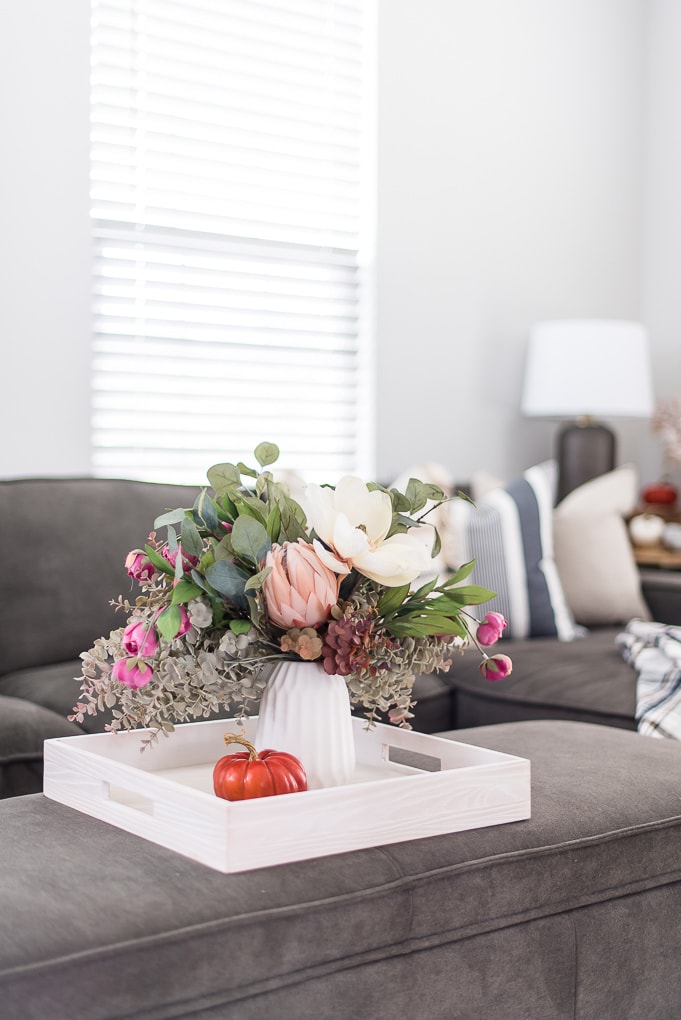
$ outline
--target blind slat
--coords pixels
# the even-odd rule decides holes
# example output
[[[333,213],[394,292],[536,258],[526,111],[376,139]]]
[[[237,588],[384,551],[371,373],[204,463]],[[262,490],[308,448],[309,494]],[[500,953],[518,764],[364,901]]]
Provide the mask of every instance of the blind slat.
[[[92,426],[95,473],[200,484],[212,462],[251,459],[254,446],[264,438],[278,442],[282,450],[281,466],[321,482],[358,469],[364,445],[367,397],[366,263],[367,173],[368,1],[353,0],[92,0],[91,177],[93,268]]]

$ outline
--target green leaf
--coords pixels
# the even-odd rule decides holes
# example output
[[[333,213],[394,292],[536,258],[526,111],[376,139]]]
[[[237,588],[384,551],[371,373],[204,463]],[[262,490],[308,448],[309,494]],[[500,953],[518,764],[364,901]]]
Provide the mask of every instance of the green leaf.
[[[265,526],[256,519],[246,516],[239,516],[235,522],[231,534],[232,547],[239,557],[258,566],[271,546],[271,542]]]
[[[410,478],[405,491],[405,495],[410,502],[412,512],[415,512],[424,507],[428,500],[425,485],[419,480],[414,478]]]
[[[188,555],[194,556],[198,559],[203,555],[203,542],[201,538],[194,522],[191,518],[185,516],[181,526],[181,543],[183,551]]]
[[[186,517],[186,511],[181,508],[171,510],[156,518],[153,525],[154,529],[157,529],[164,526],[182,522]]]
[[[181,579],[174,588],[171,601],[171,605],[185,604],[202,594],[203,589],[193,582],[191,582],[186,579]]]
[[[237,465],[237,469],[239,470],[242,475],[249,477],[257,478],[258,476],[257,471],[240,461]]]
[[[405,512],[409,512],[411,508],[411,501],[402,493],[396,489],[391,489],[390,493],[393,509],[396,513]]]
[[[379,615],[384,616],[390,616],[401,606],[409,592],[410,585],[406,584],[399,587],[392,588],[388,588],[380,598],[377,608]]]
[[[437,485],[430,483],[423,483],[424,490],[429,500],[436,501],[447,501],[448,499],[447,494]]]
[[[171,564],[152,547],[149,545],[145,545],[145,552],[154,566],[159,570],[171,576],[174,576],[174,569]]]
[[[432,548],[431,558],[435,559],[441,551],[441,540],[440,535],[437,529],[433,528],[434,535],[433,550]]]
[[[219,497],[229,491],[240,485],[241,481],[240,474],[236,466],[230,463],[222,463],[213,466],[208,470],[207,475],[209,483]]]
[[[158,631],[168,642],[172,641],[175,637],[181,625],[182,619],[179,606],[175,605],[166,608],[162,612],[156,619],[155,624]]]
[[[251,627],[251,620],[233,619],[229,621],[229,627],[232,632],[237,635],[248,633]]]
[[[277,542],[280,536],[282,521],[281,510],[275,502],[271,507],[266,520],[266,531],[272,542]]]
[[[279,458],[280,452],[279,448],[276,444],[269,442],[261,442],[256,448],[254,452],[255,457],[262,468],[275,462]]]
[[[245,586],[245,591],[256,590],[261,587],[265,579],[272,571],[272,567],[268,567],[250,577]]]
[[[219,518],[213,501],[204,488],[200,493],[195,502],[193,509],[195,523],[205,528],[208,532],[213,533],[218,531],[220,527]]]
[[[442,589],[458,585],[463,580],[471,574],[475,566],[476,560],[471,560],[460,567],[456,572],[440,585]]]
[[[497,593],[481,586],[473,585],[468,586],[460,586],[448,594],[455,592],[460,597],[464,599],[466,605],[477,605],[490,600],[496,597]]]
[[[243,609],[247,605],[244,596],[246,582],[249,576],[231,561],[225,560],[218,560],[206,570],[206,580],[214,589],[230,601]]]
[[[437,584],[437,578],[433,578],[433,579],[414,592],[412,598],[417,599],[424,598],[434,590]]]

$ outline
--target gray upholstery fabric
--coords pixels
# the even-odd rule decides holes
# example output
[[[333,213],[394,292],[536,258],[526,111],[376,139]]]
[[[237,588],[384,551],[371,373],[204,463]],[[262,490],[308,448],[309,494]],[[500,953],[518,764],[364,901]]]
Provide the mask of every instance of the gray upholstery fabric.
[[[455,719],[459,728],[530,719],[562,719],[594,723],[635,730],[635,701],[636,673],[622,658],[614,643],[617,627],[591,630],[586,637],[570,642],[558,642],[553,639],[539,638],[521,641],[502,641],[495,649],[510,654],[514,664],[512,674],[500,682],[483,681],[478,670],[479,656],[472,650],[455,659],[451,670],[443,679],[453,692],[456,704]]]
[[[43,741],[54,736],[67,736],[76,735],[82,731],[63,717],[36,704],[16,698],[0,696],[0,798],[22,795],[42,788],[43,762]]]
[[[614,1020],[678,1016],[681,1000],[681,970],[674,964],[681,949],[681,746],[614,729],[566,722],[527,722],[453,733],[453,738],[530,757],[533,775],[532,820],[225,876],[39,796],[1,802],[2,862],[0,877],[0,1000],[5,1020],[61,1016],[87,1019],[184,1017],[254,1020],[271,1015],[309,1020],[410,1017],[415,1020],[538,1019]]]
[[[19,669],[73,660],[97,638],[119,624],[108,601],[126,591],[125,557],[131,548],[143,546],[154,520],[168,507],[193,505],[196,489],[141,482],[88,479],[0,480],[0,602],[0,675]]]

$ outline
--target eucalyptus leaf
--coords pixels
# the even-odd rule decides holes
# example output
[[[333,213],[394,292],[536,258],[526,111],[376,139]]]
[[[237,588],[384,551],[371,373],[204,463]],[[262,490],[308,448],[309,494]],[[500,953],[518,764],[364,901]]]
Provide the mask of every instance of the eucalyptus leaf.
[[[237,468],[242,475],[249,477],[257,478],[258,476],[257,472],[242,462],[237,463]]]
[[[203,527],[209,532],[214,533],[219,530],[220,525],[219,518],[213,501],[206,490],[202,490],[195,502],[193,509],[195,520],[198,525]]]
[[[239,516],[235,522],[231,534],[232,546],[237,556],[253,564],[258,566],[271,547],[271,541],[264,525],[254,518],[246,516]]]
[[[416,512],[427,504],[428,498],[425,485],[419,480],[414,478],[410,478],[406,488],[405,493],[410,502],[412,512]]]
[[[200,558],[203,553],[203,543],[195,524],[191,518],[185,517],[182,522],[181,531],[181,541],[182,549],[186,554]]]
[[[254,452],[255,457],[262,468],[277,461],[279,457],[280,453],[279,447],[275,444],[271,442],[261,442],[256,448]]]
[[[237,635],[247,634],[251,627],[251,623],[250,620],[236,619],[232,619],[229,623],[229,627],[232,632]]]
[[[241,608],[245,608],[246,602],[244,597],[245,585],[249,575],[244,572],[235,564],[228,560],[218,560],[206,570],[206,578],[208,582],[216,591]]]
[[[226,492],[240,485],[240,474],[236,466],[230,463],[222,463],[213,466],[208,470],[207,475],[209,483],[217,495],[221,496]]]
[[[153,525],[154,529],[157,529],[164,526],[182,522],[186,517],[186,510],[179,508],[167,512],[156,518]]]

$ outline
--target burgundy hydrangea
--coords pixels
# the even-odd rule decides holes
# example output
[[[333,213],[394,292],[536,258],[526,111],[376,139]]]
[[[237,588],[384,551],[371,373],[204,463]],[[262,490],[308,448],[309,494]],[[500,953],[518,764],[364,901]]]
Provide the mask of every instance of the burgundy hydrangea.
[[[331,620],[328,625],[323,648],[324,668],[329,675],[337,674],[344,676],[369,668],[375,655],[374,621],[372,617],[364,615],[346,616],[338,620]]]

